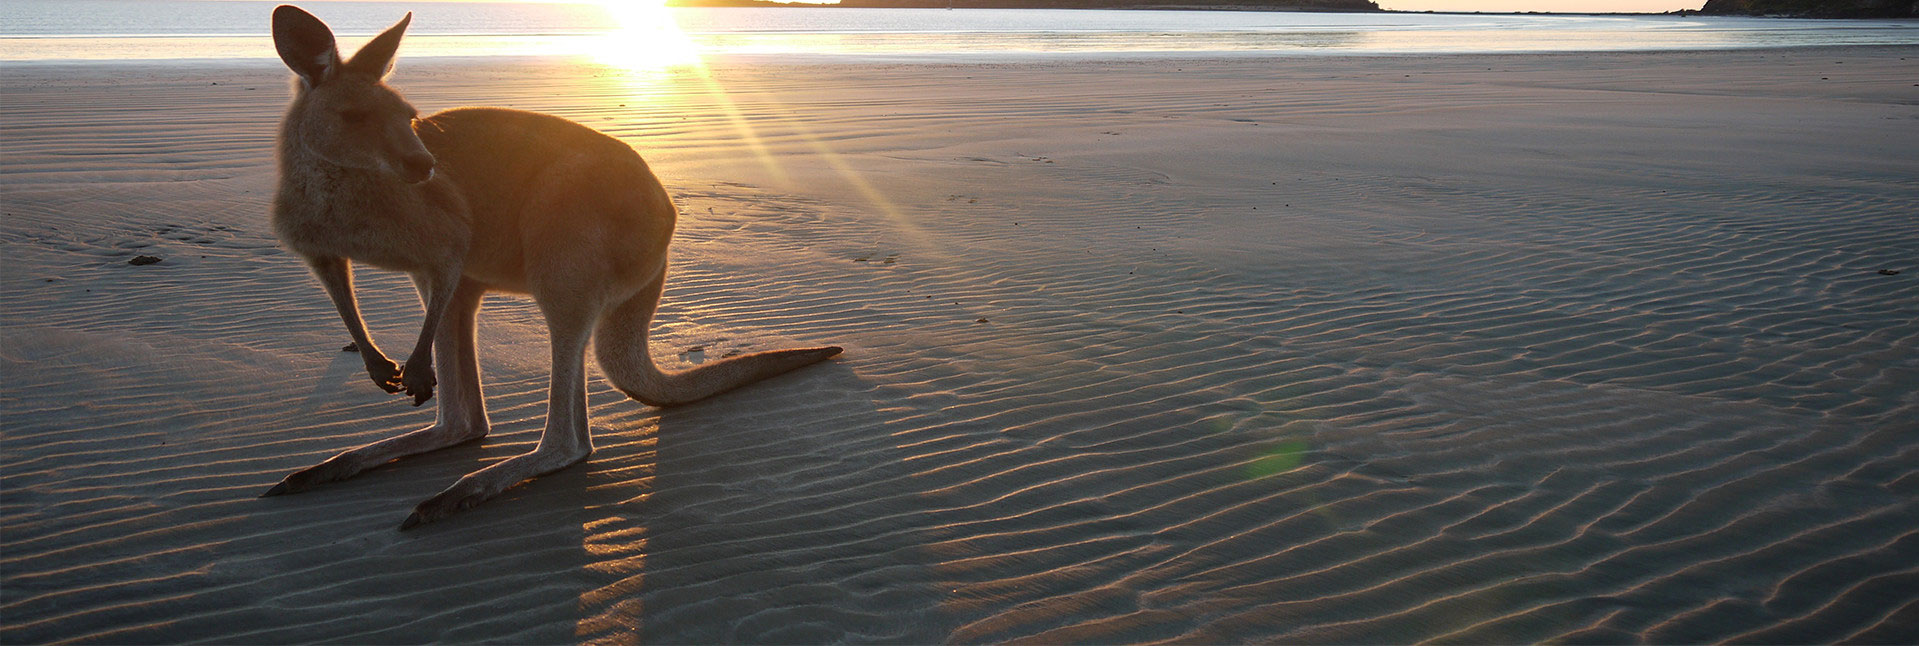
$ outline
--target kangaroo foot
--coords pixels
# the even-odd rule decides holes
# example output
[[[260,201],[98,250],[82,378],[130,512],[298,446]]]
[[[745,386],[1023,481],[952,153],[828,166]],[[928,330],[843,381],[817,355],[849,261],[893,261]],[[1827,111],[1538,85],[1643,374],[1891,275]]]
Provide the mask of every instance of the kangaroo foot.
[[[585,460],[592,450],[567,451],[546,449],[542,447],[464,476],[449,488],[419,504],[409,517],[401,524],[400,529],[406,530],[421,524],[440,520],[476,505],[521,482],[562,469]]]
[[[379,466],[398,458],[423,453],[480,439],[486,435],[486,428],[459,428],[435,425],[340,453],[314,466],[292,473],[259,497],[266,497],[305,491],[321,484],[347,479],[368,469]]]
[[[267,497],[301,492],[322,484],[346,479],[366,469],[365,465],[355,463],[348,454],[343,453],[314,466],[290,474],[259,497]]]

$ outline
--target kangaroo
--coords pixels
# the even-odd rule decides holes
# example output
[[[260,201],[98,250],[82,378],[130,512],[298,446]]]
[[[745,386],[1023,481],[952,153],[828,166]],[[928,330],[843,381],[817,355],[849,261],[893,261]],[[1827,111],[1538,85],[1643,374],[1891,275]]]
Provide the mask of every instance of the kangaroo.
[[[585,402],[585,349],[591,337],[603,373],[622,392],[646,405],[665,406],[690,402],[834,357],[841,347],[790,349],[737,356],[678,373],[663,372],[648,353],[648,327],[662,292],[677,209],[658,180],[634,149],[611,137],[561,117],[499,108],[458,108],[419,118],[414,107],[385,81],[411,13],[343,61],[328,25],[297,7],[282,4],[273,11],[272,32],[278,54],[297,77],[278,140],[279,181],[270,220],[282,245],[304,258],[331,299],[376,386],[423,404],[441,387],[434,425],[352,449],[285,477],[262,497],[303,491],[401,458],[480,439],[489,432],[476,349],[476,316],[486,291],[528,294],[535,300],[549,329],[552,364],[546,424],[535,449],[472,473],[417,506],[400,529],[445,518],[529,479],[584,461],[593,450]],[[404,366],[391,361],[368,336],[354,296],[353,262],[410,274],[426,310],[421,331]]]

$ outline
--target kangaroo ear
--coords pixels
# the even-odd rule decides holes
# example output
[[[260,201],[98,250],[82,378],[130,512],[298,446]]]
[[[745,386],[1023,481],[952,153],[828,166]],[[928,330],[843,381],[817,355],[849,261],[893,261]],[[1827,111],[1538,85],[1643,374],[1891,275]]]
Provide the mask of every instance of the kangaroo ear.
[[[308,87],[315,86],[335,74],[342,67],[333,34],[323,22],[305,11],[291,5],[282,5],[273,10],[272,31],[277,51],[289,68],[301,77]]]
[[[413,15],[409,12],[401,20],[364,45],[346,64],[347,68],[356,72],[370,74],[379,77],[384,76],[391,68],[394,57],[403,35]]]

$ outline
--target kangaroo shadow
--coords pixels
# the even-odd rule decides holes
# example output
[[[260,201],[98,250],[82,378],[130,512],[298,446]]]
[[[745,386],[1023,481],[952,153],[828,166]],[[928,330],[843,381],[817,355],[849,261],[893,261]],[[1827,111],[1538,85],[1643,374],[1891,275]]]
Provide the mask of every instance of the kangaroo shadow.
[[[788,643],[871,640],[933,642],[946,633],[931,616],[938,600],[916,523],[922,502],[905,484],[912,471],[892,442],[891,418],[877,405],[876,388],[842,362],[830,362],[687,406],[648,410],[630,436],[597,451],[582,474],[575,474],[589,512],[576,557],[595,583],[577,596],[578,620],[570,639],[593,642]],[[546,489],[575,489],[572,482]]]
[[[596,450],[586,462],[511,488],[497,498],[451,518],[409,530],[368,532],[352,538],[374,548],[355,569],[376,573],[335,582],[331,589],[353,600],[337,604],[358,615],[311,634],[352,641],[502,641],[518,643],[787,643],[841,641],[935,642],[952,630],[938,615],[939,594],[926,545],[924,498],[914,492],[912,469],[893,442],[897,413],[881,409],[878,388],[842,361],[820,364],[696,403],[662,409],[638,404],[593,376],[589,398]],[[288,500],[329,509],[354,500],[356,512],[397,525],[410,504],[474,469],[524,452],[538,441],[544,391],[530,377],[491,383],[487,394],[496,432],[484,440],[402,460]]]

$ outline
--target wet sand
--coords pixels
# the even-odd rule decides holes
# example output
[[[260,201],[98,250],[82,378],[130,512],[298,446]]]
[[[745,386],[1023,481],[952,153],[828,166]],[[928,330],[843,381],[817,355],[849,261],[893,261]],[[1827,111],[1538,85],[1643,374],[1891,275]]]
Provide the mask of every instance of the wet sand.
[[[289,90],[277,64],[0,66],[0,528],[0,639],[8,643],[773,642],[1793,643],[1910,641],[1919,611],[1919,119],[1919,48],[1716,52],[1357,58],[1068,59],[983,63],[727,60],[700,71],[625,74],[529,59],[402,60],[395,80],[424,111],[483,103],[558,113],[621,137],[645,154],[683,210],[655,348],[674,368],[769,347],[831,343],[848,349],[835,361],[694,405],[661,410],[627,400],[594,374],[589,393],[598,450],[587,463],[524,485],[455,518],[399,533],[411,506],[475,468],[530,449],[544,416],[547,350],[538,311],[525,298],[491,296],[480,320],[492,437],[295,496],[255,498],[287,472],[433,418],[370,386],[317,282],[270,235],[271,138]],[[367,270],[360,295],[375,336],[403,350],[420,314],[405,278]]]

